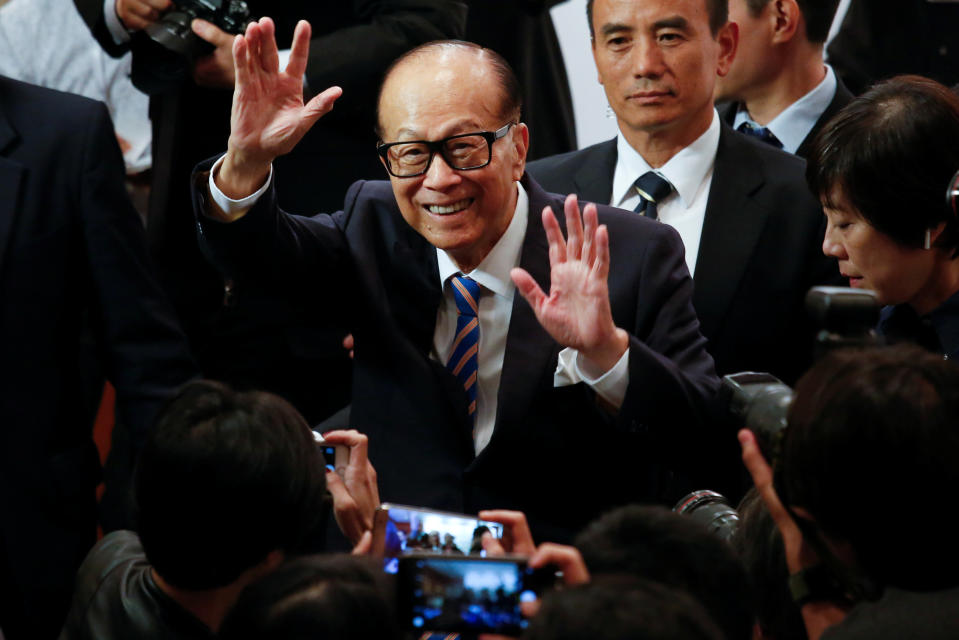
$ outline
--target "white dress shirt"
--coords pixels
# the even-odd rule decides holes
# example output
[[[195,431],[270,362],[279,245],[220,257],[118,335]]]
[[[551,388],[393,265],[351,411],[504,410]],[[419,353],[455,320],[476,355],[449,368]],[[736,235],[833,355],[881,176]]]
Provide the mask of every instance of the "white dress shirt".
[[[477,404],[474,433],[474,450],[477,455],[485,448],[493,434],[496,419],[499,389],[515,290],[509,271],[519,265],[528,222],[529,200],[524,188],[517,182],[517,201],[513,216],[507,229],[480,264],[467,275],[481,286],[478,317],[480,332],[477,360]],[[616,408],[622,405],[628,383],[628,349],[612,369],[606,372],[592,370],[575,349],[566,348],[560,352],[554,377],[554,386],[564,386],[583,382],[591,386],[599,396]],[[446,364],[455,334],[458,313],[452,288],[445,283],[450,276],[461,272],[445,250],[436,249],[443,300],[438,309],[431,358]],[[265,192],[272,179],[272,172],[264,185],[252,195],[236,200],[228,198],[215,185],[214,177],[223,158],[213,165],[208,183],[213,200],[225,213],[234,214],[249,210]]]
[[[766,126],[783,145],[783,150],[791,153],[795,153],[834,98],[838,84],[834,71],[829,65],[825,65],[826,71],[825,77],[817,86],[784,110]],[[737,129],[742,123],[747,122],[760,126],[751,119],[744,103],[740,103],[739,108],[734,118],[733,127]]]
[[[667,161],[664,165],[654,170],[672,184],[675,190],[657,204],[657,216],[659,220],[674,227],[678,232],[685,247],[685,256],[689,273],[694,274],[720,134],[719,116],[714,110],[711,124],[702,135]],[[646,161],[625,139],[621,132],[617,137],[617,161],[614,173],[611,205],[632,211],[639,204],[640,198],[633,185],[636,179],[652,169]]]

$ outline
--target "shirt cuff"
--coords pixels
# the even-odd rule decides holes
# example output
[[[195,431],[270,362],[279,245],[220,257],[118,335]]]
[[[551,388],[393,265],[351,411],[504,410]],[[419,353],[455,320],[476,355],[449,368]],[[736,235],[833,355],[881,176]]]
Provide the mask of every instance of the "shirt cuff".
[[[215,204],[227,215],[233,217],[244,213],[254,206],[259,199],[267,190],[272,180],[273,171],[272,164],[270,168],[270,174],[262,187],[252,194],[243,198],[235,200],[226,196],[216,185],[214,179],[225,157],[225,153],[214,164],[210,171],[208,183],[211,196]]]
[[[118,17],[116,11],[116,0],[104,0],[103,14],[106,27],[115,43],[119,45],[130,41],[130,34]]]
[[[589,366],[578,351],[572,348],[565,348],[559,353],[556,370],[554,374],[554,387],[567,386],[583,382],[590,386],[604,400],[613,406],[618,408],[622,406],[628,384],[628,360],[629,348],[609,371],[599,372]]]

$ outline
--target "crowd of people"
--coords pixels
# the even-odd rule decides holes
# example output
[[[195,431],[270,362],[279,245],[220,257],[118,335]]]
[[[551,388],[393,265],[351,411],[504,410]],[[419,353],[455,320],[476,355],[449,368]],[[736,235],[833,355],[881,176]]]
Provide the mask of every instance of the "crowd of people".
[[[145,224],[130,202],[117,130],[102,103],[0,76],[0,356],[7,364],[0,404],[0,639],[395,638],[482,632],[535,639],[953,638],[959,634],[959,565],[945,517],[959,464],[959,98],[946,62],[904,68],[850,63],[851,43],[874,27],[866,3],[852,2],[828,65],[826,42],[839,0],[587,0],[588,44],[619,132],[614,139],[578,150],[548,1],[497,4],[451,0],[357,1],[309,9],[253,3],[235,34],[185,0],[78,0],[59,9],[90,26],[89,46],[130,57],[132,83],[149,97],[153,130],[150,199]],[[427,578],[409,578],[417,564],[382,558],[373,544],[380,501],[470,516],[462,543],[440,530],[405,530],[398,554],[429,565]],[[842,344],[843,316],[819,327],[806,310],[809,288],[845,286],[870,292],[868,345],[822,352],[815,344]],[[769,372],[796,390],[760,424],[735,418],[720,377],[742,371]],[[739,506],[722,533],[667,508],[694,489],[716,489]],[[104,378],[116,389],[116,425],[105,471],[90,433]],[[493,587],[463,568],[483,558],[516,565]],[[315,436],[350,453],[328,469]],[[959,26],[953,6],[924,9]],[[105,474],[106,492],[97,510],[95,488]]]

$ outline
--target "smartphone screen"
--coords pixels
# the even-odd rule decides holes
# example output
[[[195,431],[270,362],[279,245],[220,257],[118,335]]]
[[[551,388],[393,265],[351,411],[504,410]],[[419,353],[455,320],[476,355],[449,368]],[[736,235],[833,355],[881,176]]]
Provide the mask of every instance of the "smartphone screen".
[[[467,516],[393,504],[383,504],[382,509],[385,514],[385,523],[383,513],[378,514],[377,524],[382,526],[382,554],[386,560],[385,567],[388,573],[395,573],[397,565],[395,558],[411,553],[433,553],[449,555],[484,555],[481,540],[483,533],[488,532],[496,538],[502,537],[503,526],[498,523],[484,521]],[[380,538],[377,531],[373,538]]]
[[[418,554],[400,559],[398,610],[407,629],[423,631],[460,632],[484,632],[517,635],[528,625],[520,610],[520,603],[536,598],[536,594],[525,586],[524,578],[528,572],[525,560],[502,558],[456,558],[448,556],[424,557]]]

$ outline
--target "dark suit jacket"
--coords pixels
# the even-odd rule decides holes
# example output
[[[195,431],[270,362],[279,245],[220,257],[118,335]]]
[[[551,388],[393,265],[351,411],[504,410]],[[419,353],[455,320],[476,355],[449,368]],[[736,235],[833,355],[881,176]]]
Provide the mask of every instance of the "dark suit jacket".
[[[435,249],[403,221],[387,182],[357,182],[348,193],[344,212],[310,219],[287,215],[276,209],[272,190],[244,218],[227,226],[201,217],[203,237],[215,260],[260,277],[288,279],[291,272],[300,276],[293,284],[301,297],[317,297],[325,280],[345,279],[350,293],[348,301],[325,301],[331,308],[349,311],[356,342],[351,425],[370,435],[370,455],[378,474],[382,499],[461,512],[497,507],[526,510],[537,535],[563,540],[611,505],[660,499],[663,465],[694,462],[696,436],[708,430],[707,409],[718,383],[690,302],[691,286],[677,235],[672,229],[602,206],[599,219],[610,227],[612,264],[609,282],[614,321],[631,333],[628,391],[618,416],[607,414],[584,383],[555,389],[553,378],[560,346],[541,328],[527,302],[517,293],[513,304],[499,394],[497,420],[490,444],[475,459],[465,391],[443,365],[429,358],[441,293]],[[539,213],[547,204],[561,212],[562,201],[524,178],[530,201],[529,221],[520,262],[547,291],[549,284],[548,248]],[[206,190],[202,172],[196,190],[199,213]]]
[[[205,376],[278,393],[290,401],[314,424],[348,403],[351,362],[340,343],[347,330],[323,314],[288,306],[277,292],[217,271],[202,258],[197,246],[188,183],[195,164],[221,150],[228,138],[232,90],[198,87],[187,76],[156,84],[157,50],[142,32],[132,38],[133,80],[141,86],[152,79],[153,173],[148,229],[152,251]],[[253,16],[269,15],[274,19],[279,47],[289,47],[297,19],[307,19],[313,27],[307,76],[308,85],[318,91],[337,83],[345,92],[333,111],[316,124],[292,153],[276,160],[275,173],[281,205],[292,211],[336,210],[353,180],[386,176],[375,154],[374,113],[375,99],[382,73],[396,56],[422,42],[463,35],[466,6],[451,0],[355,0],[335,2],[307,2],[247,0]],[[117,56],[128,48],[115,46],[103,20],[103,0],[74,0],[77,7],[105,50]],[[227,296],[224,278],[232,278]]]
[[[0,77],[0,254],[0,522],[0,591],[9,610],[30,621],[28,637],[43,638],[59,630],[72,588],[73,575],[95,538],[95,490],[100,474],[99,459],[91,436],[93,413],[84,395],[84,371],[81,366],[81,342],[86,324],[93,327],[100,363],[117,390],[119,416],[138,442],[145,434],[160,403],[195,372],[185,341],[151,271],[142,225],[126,194],[122,159],[107,111],[103,104]],[[12,640],[14,631],[0,615],[0,625]]]
[[[565,0],[468,0],[469,12],[466,29],[466,39],[494,50],[503,56],[514,69],[522,90],[523,106],[522,118],[532,131],[528,157],[529,161],[576,149],[575,122],[571,94],[564,61],[549,9]]]
[[[804,182],[804,161],[722,126],[696,266],[693,302],[720,375],[744,370],[769,371],[791,384],[812,360],[812,337],[804,308],[804,296],[811,286],[825,283],[836,284],[839,276],[835,260],[824,257],[821,250],[825,222],[819,205]],[[610,202],[617,155],[615,139],[575,152],[531,163],[527,170],[549,191],[578,194],[582,199],[605,203]]]
[[[847,104],[852,101],[853,96],[837,75],[837,85],[835,94],[827,107],[817,120],[813,127],[797,148],[795,155],[806,159],[811,151],[812,144],[816,136],[829,120],[834,116]],[[717,109],[723,121],[732,128],[736,114],[740,107],[741,102],[728,102],[721,105],[717,105]]]
[[[959,29],[959,6],[951,2],[933,2],[929,0],[900,0],[886,10],[880,10],[876,3],[866,0],[851,0],[840,30],[827,47],[828,60],[849,89],[856,95],[860,95],[878,81],[902,74],[916,74],[931,78],[951,87],[959,81],[959,49],[955,46],[956,34]]]

